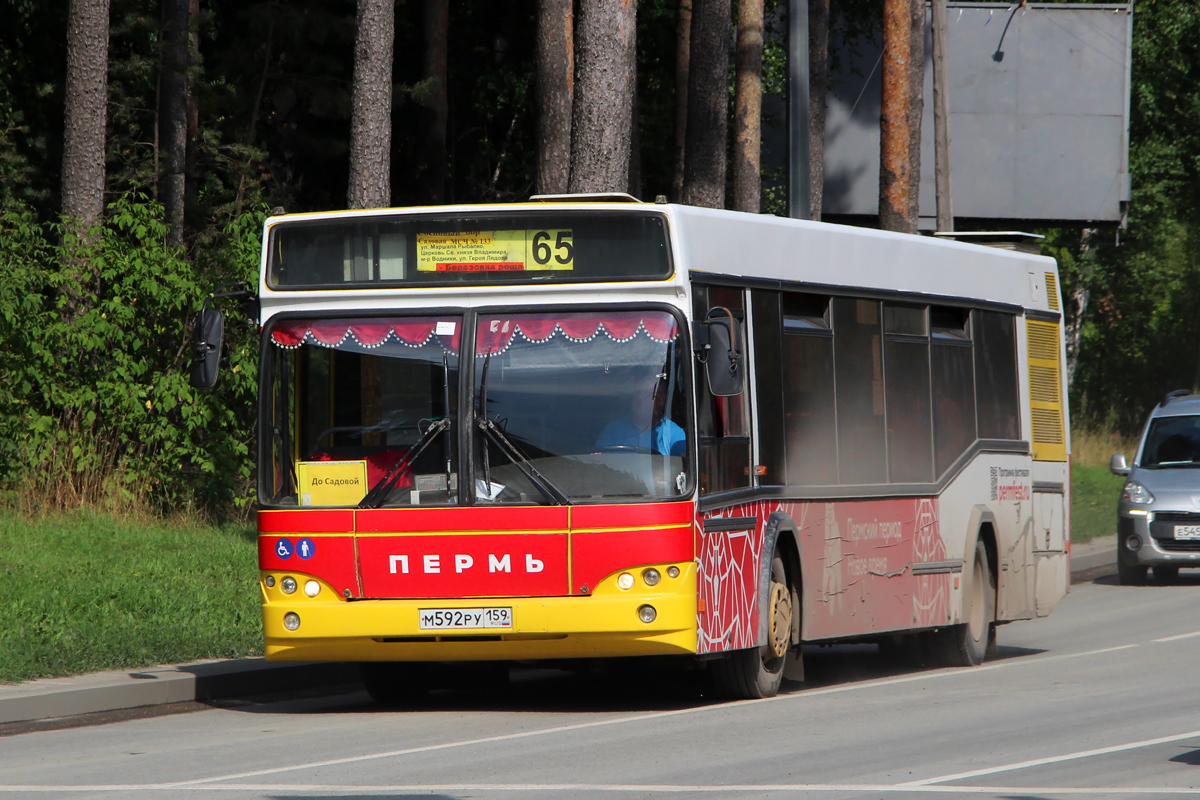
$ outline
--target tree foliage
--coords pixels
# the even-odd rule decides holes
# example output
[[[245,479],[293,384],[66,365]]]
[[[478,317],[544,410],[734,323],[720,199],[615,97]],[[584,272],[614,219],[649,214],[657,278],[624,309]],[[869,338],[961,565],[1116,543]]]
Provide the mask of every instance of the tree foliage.
[[[1200,7],[1188,0],[1148,0],[1135,6],[1133,46],[1130,143],[1132,194],[1126,231],[1050,230],[1045,252],[1059,259],[1068,322],[1081,324],[1081,343],[1072,391],[1072,408],[1078,425],[1132,432],[1139,428],[1150,408],[1169,390],[1195,387],[1200,381],[1200,127]]]

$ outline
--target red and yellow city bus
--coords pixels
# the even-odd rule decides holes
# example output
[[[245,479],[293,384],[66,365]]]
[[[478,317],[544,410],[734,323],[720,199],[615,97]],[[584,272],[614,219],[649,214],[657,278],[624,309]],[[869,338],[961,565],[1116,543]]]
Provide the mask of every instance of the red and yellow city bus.
[[[948,664],[980,664],[1000,623],[1047,614],[1068,590],[1068,432],[1056,264],[1046,257],[931,238],[686,206],[564,197],[522,204],[379,210],[271,217],[266,223],[260,291],[259,549],[267,659],[363,661],[366,686],[380,699],[423,689],[416,664],[669,656],[698,659],[729,696],[769,697],[787,677],[801,677],[804,643],[868,641],[893,649],[919,646]]]

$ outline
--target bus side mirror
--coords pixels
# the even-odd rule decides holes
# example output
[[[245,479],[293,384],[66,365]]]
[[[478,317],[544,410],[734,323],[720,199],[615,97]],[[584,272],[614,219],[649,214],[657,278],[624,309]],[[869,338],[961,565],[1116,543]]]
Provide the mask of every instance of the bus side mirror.
[[[709,389],[711,394],[718,397],[734,396],[742,393],[744,384],[745,354],[739,335],[740,329],[731,312],[724,308],[715,308],[710,311],[705,324],[708,335],[707,357],[704,361]],[[713,316],[718,312],[723,312],[725,316]]]
[[[208,305],[207,300],[196,316],[195,333],[193,341],[193,355],[191,368],[190,383],[193,388],[202,389],[212,388],[217,380],[223,337],[224,319],[221,311]]]

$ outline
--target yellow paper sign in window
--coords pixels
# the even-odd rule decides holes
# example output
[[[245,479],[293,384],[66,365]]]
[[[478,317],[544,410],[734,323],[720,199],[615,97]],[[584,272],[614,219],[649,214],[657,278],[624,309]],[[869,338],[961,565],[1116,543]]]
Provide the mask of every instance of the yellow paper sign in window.
[[[470,231],[451,233],[423,233],[417,235],[417,269],[424,272],[487,272],[561,270],[574,270],[574,245],[572,231],[555,229],[532,230]]]
[[[367,464],[365,460],[346,461],[297,462],[298,492],[301,506],[353,506],[358,504],[367,493]]]

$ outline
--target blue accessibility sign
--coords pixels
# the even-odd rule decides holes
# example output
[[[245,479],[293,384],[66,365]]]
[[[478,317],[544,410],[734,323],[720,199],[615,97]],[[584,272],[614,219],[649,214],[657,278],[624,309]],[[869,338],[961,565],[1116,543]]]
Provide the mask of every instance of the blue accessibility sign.
[[[315,553],[315,546],[312,540],[307,538],[301,538],[296,544],[296,551],[300,558],[306,560],[312,558]]]
[[[279,539],[275,547],[275,551],[277,556],[282,559],[286,559],[290,558],[293,552],[292,543],[287,539]]]

